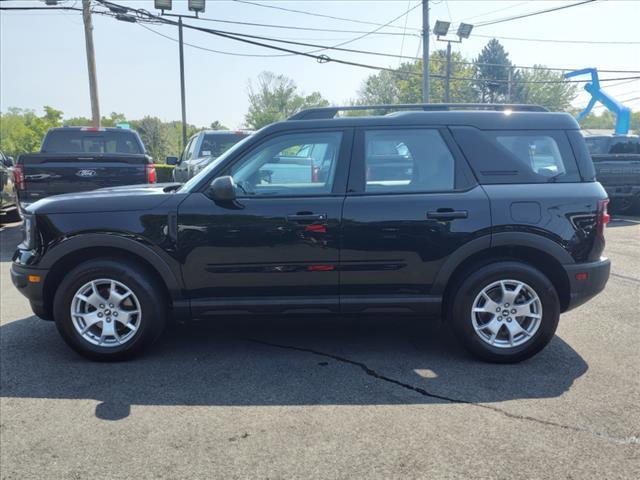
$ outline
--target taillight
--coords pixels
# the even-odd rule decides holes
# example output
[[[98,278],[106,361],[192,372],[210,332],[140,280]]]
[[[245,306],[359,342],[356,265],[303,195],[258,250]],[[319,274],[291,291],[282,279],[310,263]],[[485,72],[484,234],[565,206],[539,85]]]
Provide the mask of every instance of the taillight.
[[[146,173],[147,183],[156,183],[157,181],[156,169],[154,164],[147,164],[145,167]]]
[[[14,183],[17,190],[25,190],[26,186],[25,182],[24,169],[23,165],[19,164],[14,167]]]
[[[598,233],[603,234],[606,226],[609,223],[611,218],[608,212],[607,207],[609,203],[609,199],[599,200],[598,204],[597,223]]]
[[[314,165],[312,165],[312,183],[317,183],[319,178],[319,167]]]

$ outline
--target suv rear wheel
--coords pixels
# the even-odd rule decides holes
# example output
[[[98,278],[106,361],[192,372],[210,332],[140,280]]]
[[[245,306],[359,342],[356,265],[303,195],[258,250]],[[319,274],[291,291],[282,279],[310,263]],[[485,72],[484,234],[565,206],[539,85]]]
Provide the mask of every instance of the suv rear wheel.
[[[98,259],[83,263],[67,274],[57,290],[54,300],[54,315],[57,327],[66,343],[79,353],[91,359],[102,361],[115,361],[127,359],[141,351],[152,343],[163,331],[166,320],[166,306],[162,299],[160,288],[155,279],[140,266],[114,259]]]
[[[519,262],[501,261],[484,266],[471,274],[459,285],[454,296],[450,313],[452,324],[457,335],[467,350],[482,360],[500,363],[511,363],[521,361],[534,355],[547,345],[554,335],[558,324],[560,308],[558,296],[553,285],[545,275],[533,267]]]

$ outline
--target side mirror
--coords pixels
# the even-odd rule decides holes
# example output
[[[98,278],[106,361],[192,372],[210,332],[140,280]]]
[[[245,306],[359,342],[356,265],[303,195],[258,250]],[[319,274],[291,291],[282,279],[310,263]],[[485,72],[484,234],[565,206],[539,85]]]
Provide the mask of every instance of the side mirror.
[[[214,179],[211,183],[207,193],[213,200],[218,201],[230,202],[236,200],[236,193],[235,182],[231,176],[223,176]]]
[[[180,162],[179,161],[178,157],[172,156],[167,156],[166,159],[166,164],[175,166],[176,165]]]

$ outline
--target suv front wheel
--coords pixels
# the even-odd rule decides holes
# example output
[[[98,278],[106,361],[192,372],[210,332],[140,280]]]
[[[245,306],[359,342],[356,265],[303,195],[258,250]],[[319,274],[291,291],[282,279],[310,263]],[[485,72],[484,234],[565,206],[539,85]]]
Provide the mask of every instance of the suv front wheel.
[[[467,350],[482,360],[500,363],[510,363],[522,361],[534,355],[547,345],[554,335],[557,327],[560,311],[559,301],[555,288],[548,278],[538,270],[524,263],[508,261],[502,261],[487,265],[470,274],[458,287],[451,303],[450,317],[456,334]]]
[[[54,300],[54,316],[58,330],[67,344],[79,353],[94,360],[105,361],[115,361],[127,359],[141,351],[157,339],[164,328],[166,317],[166,306],[162,299],[160,287],[153,276],[140,266],[116,259],[98,259],[82,263],[66,275],[56,292]]]

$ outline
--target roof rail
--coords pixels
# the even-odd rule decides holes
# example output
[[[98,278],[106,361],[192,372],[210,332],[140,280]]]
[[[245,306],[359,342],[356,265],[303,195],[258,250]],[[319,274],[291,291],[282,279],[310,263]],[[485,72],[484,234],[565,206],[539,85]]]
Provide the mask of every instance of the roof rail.
[[[518,104],[464,103],[435,103],[431,104],[402,104],[368,105],[336,106],[311,108],[303,110],[289,117],[288,120],[302,120],[329,119],[333,118],[341,111],[355,111],[378,110],[390,111],[395,110],[449,111],[452,110],[484,110],[503,111],[508,110],[513,111],[536,112],[548,112],[548,109],[538,105]]]

